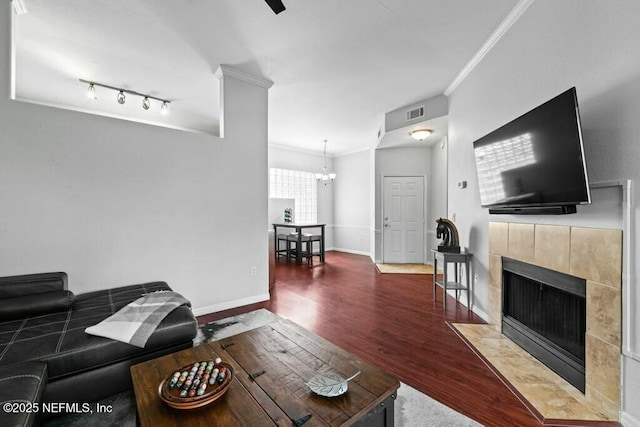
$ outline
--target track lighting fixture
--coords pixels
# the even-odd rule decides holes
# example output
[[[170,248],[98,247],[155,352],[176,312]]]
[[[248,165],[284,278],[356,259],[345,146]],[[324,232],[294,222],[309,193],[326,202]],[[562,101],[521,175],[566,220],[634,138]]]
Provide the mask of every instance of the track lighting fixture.
[[[126,102],[126,94],[138,96],[143,98],[142,107],[145,111],[151,109],[151,99],[161,103],[160,113],[164,115],[168,114],[169,106],[171,101],[155,97],[150,95],[137,92],[132,90],[124,89],[100,83],[79,79],[80,82],[88,84],[87,97],[91,99],[97,99],[96,90],[96,86],[117,91],[118,93],[116,98],[118,103],[122,105]]]

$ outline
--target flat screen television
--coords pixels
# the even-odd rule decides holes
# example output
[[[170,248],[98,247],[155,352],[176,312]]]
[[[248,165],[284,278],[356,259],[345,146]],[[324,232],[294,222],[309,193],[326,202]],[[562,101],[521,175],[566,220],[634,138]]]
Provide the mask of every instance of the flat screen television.
[[[576,93],[575,88],[571,88],[474,142],[474,149],[482,207],[488,207],[490,213],[529,214],[563,214],[576,212],[576,205],[591,203]]]

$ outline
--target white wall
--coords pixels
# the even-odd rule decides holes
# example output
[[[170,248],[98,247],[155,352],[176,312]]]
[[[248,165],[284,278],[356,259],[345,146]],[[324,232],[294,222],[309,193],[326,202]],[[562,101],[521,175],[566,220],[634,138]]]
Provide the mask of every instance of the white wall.
[[[163,280],[192,301],[197,314],[268,299],[267,186],[267,89],[224,76],[225,139],[179,131],[115,119],[10,100],[11,28],[11,3],[0,4],[0,252],[0,276],[51,271],[67,271],[71,290],[77,293],[152,280]],[[257,266],[257,276],[250,276],[251,266]],[[181,108],[178,100],[171,107]]]
[[[316,173],[321,173],[324,161],[322,154],[314,154],[296,150],[292,150],[279,146],[268,145],[268,167],[311,172]],[[318,222],[328,224],[325,228],[325,243],[327,251],[334,247],[333,238],[334,210],[333,201],[334,184],[318,184]],[[334,171],[333,160],[331,157],[327,157],[326,164],[330,171]],[[266,191],[268,195],[268,186]],[[339,176],[336,181],[341,178]]]
[[[426,205],[429,205],[430,196],[428,189],[430,184],[431,154],[430,148],[424,148],[393,148],[379,149],[375,150],[375,187],[374,191],[375,197],[375,219],[374,223],[375,231],[375,258],[376,262],[382,261],[382,176],[425,176],[425,189],[427,189],[425,200]],[[428,224],[425,224],[425,239],[427,235]],[[425,221],[427,217],[425,211]]]
[[[338,176],[334,184],[334,247],[338,250],[371,256],[371,241],[370,236],[372,219],[371,204],[372,190],[373,184],[370,178],[370,149],[334,158],[335,171]]]
[[[481,209],[472,148],[473,141],[572,86],[576,86],[583,125],[587,165],[591,182],[624,179],[634,179],[633,199],[637,200],[632,219],[639,225],[640,175],[640,122],[637,117],[640,110],[640,55],[635,54],[640,44],[640,26],[636,23],[640,12],[640,2],[633,0],[606,2],[595,0],[566,0],[561,2],[535,1],[519,20],[450,96],[449,163],[449,215],[456,214],[463,246],[468,246],[475,255],[475,271],[480,275],[475,294],[476,303],[482,311],[487,306],[488,220],[497,220],[567,224],[582,224],[594,227],[606,227],[615,222],[601,205],[599,191],[594,192],[595,205],[580,208],[577,215],[558,217],[489,217],[487,210]],[[623,377],[624,387],[624,409],[629,417],[640,419],[640,408],[637,404],[640,387],[640,362],[625,356]],[[640,354],[639,306],[640,294],[636,275],[633,271],[626,284],[631,288],[632,329],[628,343],[634,353]],[[636,233],[623,238],[631,241],[631,248],[637,248],[640,236]],[[456,189],[456,182],[466,180],[470,183],[466,190]],[[629,268],[639,264],[640,256],[635,250]]]
[[[436,236],[436,219],[443,217],[447,218],[447,198],[448,186],[447,182],[448,146],[447,138],[446,137],[431,147],[431,164],[429,192],[428,217],[426,228],[428,236],[427,245],[428,249],[436,249],[439,241]],[[428,251],[427,263],[432,263],[431,255]]]

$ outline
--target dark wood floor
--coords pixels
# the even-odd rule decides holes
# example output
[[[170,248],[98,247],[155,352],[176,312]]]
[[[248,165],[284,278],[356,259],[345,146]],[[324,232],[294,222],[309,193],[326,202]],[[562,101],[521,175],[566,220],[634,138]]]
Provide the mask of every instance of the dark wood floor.
[[[445,322],[464,322],[483,323],[482,319],[458,304],[450,296],[446,314],[442,308],[442,294],[438,291],[437,302],[433,300],[432,276],[425,275],[380,274],[368,257],[337,252],[328,252],[325,263],[309,267],[282,262],[277,264],[276,281],[270,301],[199,317],[200,322],[210,321],[262,307],[293,321],[394,375],[401,381],[427,394],[433,398],[487,426],[537,426],[541,425],[525,407],[456,335]]]

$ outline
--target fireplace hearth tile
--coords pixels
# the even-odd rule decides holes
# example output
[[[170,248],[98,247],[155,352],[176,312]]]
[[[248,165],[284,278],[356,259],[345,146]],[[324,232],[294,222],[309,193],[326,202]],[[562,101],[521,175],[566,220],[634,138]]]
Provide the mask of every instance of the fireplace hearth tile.
[[[509,223],[509,257],[525,262],[533,263],[534,259],[534,231],[535,227],[534,224],[523,224]]]
[[[587,383],[594,389],[613,402],[619,405],[620,401],[619,387],[620,381],[620,348],[604,341],[587,333],[586,338],[586,347],[587,351],[586,366],[586,371]]]
[[[506,340],[501,337],[499,338],[476,338],[474,345],[480,350],[482,354],[488,357],[513,358],[517,358],[520,357],[520,347],[510,340]]]
[[[587,395],[587,399],[598,404],[604,408],[604,412],[612,419],[616,418],[619,410],[619,405],[611,401],[604,396],[596,390],[591,387],[587,385],[586,389]]]
[[[566,226],[535,225],[535,243],[534,264],[542,267],[568,274],[570,270],[570,227]]]
[[[489,254],[489,285],[500,290],[502,286],[502,257],[497,255]]]
[[[496,357],[491,359],[492,365],[505,377],[515,384],[544,384],[549,385],[558,384],[560,377],[552,373],[546,366],[533,357],[528,357],[518,355],[517,357]]]
[[[494,287],[489,286],[488,289],[488,314],[492,321],[495,330],[501,333],[502,304],[502,290]]]
[[[610,419],[603,408],[597,409],[587,406],[592,403],[585,400],[583,404],[568,393],[558,393],[557,386],[545,384],[520,384],[518,389],[527,400],[547,419],[565,419],[595,421],[609,421]]]
[[[608,402],[604,399],[593,398],[599,393],[593,391],[591,396],[586,396],[514,343],[501,333],[498,338],[493,325],[471,324],[457,324],[452,324],[453,328],[458,334],[481,358],[494,372],[498,373],[508,387],[517,395],[526,401],[528,406],[535,409],[534,414],[547,420],[556,420],[587,421],[618,421],[618,414],[614,402]]]
[[[587,281],[587,333],[599,338],[613,345],[617,346],[621,346],[621,291],[616,289],[593,282]]]
[[[485,339],[501,339],[502,335],[500,331],[496,331],[491,328],[487,328],[488,325],[479,325],[483,328],[478,328],[476,324],[464,324],[460,323],[455,325],[456,329],[463,333],[465,337],[476,339],[484,338]]]
[[[508,256],[509,229],[509,224],[507,223],[491,222],[489,225],[489,247],[490,253],[502,256]]]
[[[618,230],[608,230],[573,227],[571,231],[571,251],[570,274],[579,277],[619,289],[621,288],[622,250],[622,232]]]

